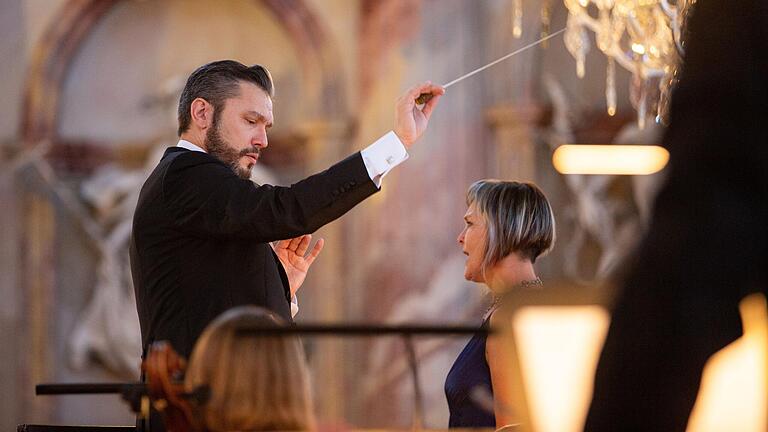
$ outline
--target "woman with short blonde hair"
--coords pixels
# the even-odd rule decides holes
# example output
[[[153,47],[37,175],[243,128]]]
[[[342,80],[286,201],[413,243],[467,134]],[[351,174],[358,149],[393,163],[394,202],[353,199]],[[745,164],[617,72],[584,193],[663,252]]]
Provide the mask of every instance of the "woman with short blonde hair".
[[[555,221],[552,209],[542,191],[535,184],[489,179],[473,182],[467,193],[467,207],[475,209],[487,228],[485,253],[483,254],[482,269],[484,271],[496,264],[510,254],[514,252],[520,257],[535,263],[536,259],[550,251],[555,242]]]
[[[291,336],[252,336],[244,330],[258,326],[280,325],[283,320],[265,309],[253,306],[242,306],[227,311],[209,325],[198,340],[191,356],[185,377],[185,386],[188,392],[205,385],[210,389],[210,397],[198,410],[197,415],[208,431],[214,432],[235,431],[293,430],[313,430],[315,425],[308,372],[302,348],[298,339]]]
[[[540,189],[532,183],[494,180],[481,180],[471,185],[467,193],[467,210],[464,217],[465,225],[457,240],[467,258],[464,271],[465,279],[487,285],[495,299],[480,328],[498,327],[499,314],[494,314],[505,295],[511,291],[536,288],[543,284],[533,269],[534,262],[552,248],[555,240],[555,222],[551,206]],[[508,388],[509,350],[501,346],[503,339],[487,338],[483,332],[477,332],[459,355],[446,378],[445,390],[450,412],[449,427],[490,427],[503,428],[517,423],[520,419],[512,402],[515,390]],[[492,404],[484,402],[492,399]]]

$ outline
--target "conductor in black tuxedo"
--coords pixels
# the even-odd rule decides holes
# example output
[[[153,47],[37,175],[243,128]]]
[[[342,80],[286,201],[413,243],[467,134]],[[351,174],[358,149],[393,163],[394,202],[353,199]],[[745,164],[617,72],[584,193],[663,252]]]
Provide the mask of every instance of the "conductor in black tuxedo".
[[[183,356],[188,357],[196,340],[207,324],[227,309],[242,305],[256,305],[268,308],[290,322],[297,309],[295,295],[323,244],[320,239],[308,254],[311,233],[337,218],[380,189],[382,179],[391,169],[408,158],[407,150],[420,138],[444,89],[428,82],[409,89],[396,102],[394,129],[371,145],[323,171],[288,187],[257,185],[249,180],[251,170],[268,144],[268,130],[273,124],[273,82],[266,68],[225,60],[203,65],[190,75],[180,97],[178,115],[180,140],[177,146],[169,148],[142,188],[134,217],[130,256],[144,353],[152,342],[166,339]],[[431,93],[434,97],[421,108],[414,100],[422,93]]]

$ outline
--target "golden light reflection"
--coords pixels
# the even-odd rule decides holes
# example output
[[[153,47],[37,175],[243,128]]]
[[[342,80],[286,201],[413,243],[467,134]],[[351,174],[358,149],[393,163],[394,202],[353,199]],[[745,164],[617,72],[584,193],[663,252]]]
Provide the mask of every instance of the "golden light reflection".
[[[659,146],[645,145],[593,145],[579,144],[577,145],[562,145],[555,150],[552,159],[555,169],[562,174],[590,174],[613,175],[646,175],[656,173],[665,167],[669,159],[669,154],[667,150]]]
[[[740,305],[744,331],[744,335],[711,357],[704,369],[701,388],[687,428],[688,432],[730,431],[749,432],[768,431],[768,372],[768,310],[764,296],[756,294],[744,299]]]
[[[565,432],[582,430],[592,395],[594,374],[610,320],[608,312],[600,306],[527,306],[519,309],[512,319],[512,331],[516,340],[518,355],[530,417],[531,430],[538,432]],[[768,430],[768,308],[764,295],[752,295],[741,302],[740,307],[744,330],[743,336],[714,355],[705,367],[700,391],[688,425],[687,432],[731,431],[755,432]]]
[[[584,306],[533,306],[521,308],[513,317],[513,329],[518,345],[521,369],[525,382],[525,387],[533,430],[537,432],[557,432],[582,431],[592,393],[594,374],[609,322],[609,314],[601,306]]]

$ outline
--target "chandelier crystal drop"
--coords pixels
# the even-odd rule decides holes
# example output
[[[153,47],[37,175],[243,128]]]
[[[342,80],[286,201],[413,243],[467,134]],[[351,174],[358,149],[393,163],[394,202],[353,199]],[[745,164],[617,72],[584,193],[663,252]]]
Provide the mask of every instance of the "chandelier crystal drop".
[[[675,2],[667,0],[563,0],[569,12],[565,37],[566,47],[576,60],[577,73],[581,78],[585,75],[584,60],[590,48],[587,32],[594,32],[597,47],[608,59],[606,74],[606,102],[609,115],[616,113],[615,62],[632,73],[639,127],[644,127],[647,116],[654,112],[657,122],[666,116],[670,89],[676,78],[677,70],[683,51],[682,39],[684,19],[695,0],[679,0]]]

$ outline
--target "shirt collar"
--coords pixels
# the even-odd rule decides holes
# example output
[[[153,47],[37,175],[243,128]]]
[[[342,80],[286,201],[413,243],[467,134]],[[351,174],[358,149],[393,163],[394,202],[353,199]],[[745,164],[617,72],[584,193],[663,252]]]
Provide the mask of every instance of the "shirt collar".
[[[182,139],[178,141],[177,147],[179,147],[194,151],[200,152],[207,153],[205,150],[198,146],[188,141]]]

